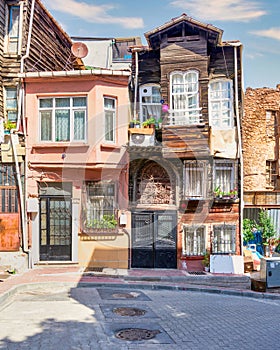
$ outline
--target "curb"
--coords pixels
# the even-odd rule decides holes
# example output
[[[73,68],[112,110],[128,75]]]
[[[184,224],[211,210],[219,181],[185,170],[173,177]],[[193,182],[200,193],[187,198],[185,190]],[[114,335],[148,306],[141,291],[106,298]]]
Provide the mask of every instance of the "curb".
[[[224,295],[244,297],[257,299],[261,299],[280,300],[280,296],[279,294],[263,292],[256,292],[249,290],[239,290],[216,288],[210,287],[189,285],[181,286],[177,285],[157,284],[152,283],[148,284],[144,284],[139,281],[136,283],[131,284],[125,283],[120,283],[100,282],[43,282],[25,283],[14,286],[8,291],[3,293],[0,297],[0,306],[5,303],[9,302],[9,299],[18,293],[22,291],[29,290],[40,287],[45,286],[51,287],[56,286],[72,288],[90,288],[88,287],[97,288],[105,287],[108,288],[119,288],[153,290],[169,290],[178,291],[195,292]]]

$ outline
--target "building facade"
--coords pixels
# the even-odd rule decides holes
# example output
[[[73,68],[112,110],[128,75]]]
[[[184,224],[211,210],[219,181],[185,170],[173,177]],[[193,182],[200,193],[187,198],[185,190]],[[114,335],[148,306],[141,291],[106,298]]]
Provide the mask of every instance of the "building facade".
[[[131,128],[128,151],[130,156],[130,207],[132,214],[132,267],[159,268],[186,268],[190,270],[201,270],[203,258],[208,250],[211,255],[211,272],[243,272],[242,243],[240,228],[240,197],[241,193],[240,152],[240,115],[242,108],[242,45],[239,41],[222,42],[223,31],[211,25],[197,21],[184,14],[144,34],[148,43],[147,47],[136,46],[132,48],[132,78],[131,99],[134,123],[141,122],[142,128]],[[156,129],[146,129],[147,124],[156,124]]]
[[[128,160],[126,151],[127,137],[127,127],[129,118],[128,87],[129,71],[98,70],[91,70],[36,73],[28,73],[21,75],[25,85],[26,105],[25,116],[28,130],[26,160],[27,164],[26,183],[26,191],[28,234],[33,263],[79,263],[83,268],[104,267],[127,268],[129,257],[129,237],[127,229],[130,220],[127,205]]]

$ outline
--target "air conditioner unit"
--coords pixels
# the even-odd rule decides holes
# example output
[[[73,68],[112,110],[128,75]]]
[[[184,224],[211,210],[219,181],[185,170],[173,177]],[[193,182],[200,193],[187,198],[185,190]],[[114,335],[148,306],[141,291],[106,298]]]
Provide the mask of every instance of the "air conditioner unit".
[[[143,147],[154,146],[155,143],[154,134],[150,135],[151,134],[132,133],[131,135],[130,133],[129,145],[132,146],[138,146]]]
[[[143,87],[142,90],[142,96],[152,96],[152,86],[147,86],[149,87]]]

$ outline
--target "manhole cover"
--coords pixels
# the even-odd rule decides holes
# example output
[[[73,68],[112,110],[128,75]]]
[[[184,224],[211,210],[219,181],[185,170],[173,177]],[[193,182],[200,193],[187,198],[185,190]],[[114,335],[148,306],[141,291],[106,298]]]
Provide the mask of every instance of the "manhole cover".
[[[133,341],[140,340],[148,340],[153,338],[158,334],[161,332],[158,330],[152,330],[137,328],[127,328],[129,329],[124,329],[120,330],[115,333],[116,338],[123,340]]]
[[[145,314],[146,312],[146,311],[141,309],[129,307],[121,307],[113,309],[113,312],[121,316],[140,316]]]
[[[112,294],[112,297],[117,298],[121,298],[125,299],[128,298],[126,299],[132,298],[136,298],[139,294],[137,293],[133,293],[134,292],[130,293],[116,293]]]

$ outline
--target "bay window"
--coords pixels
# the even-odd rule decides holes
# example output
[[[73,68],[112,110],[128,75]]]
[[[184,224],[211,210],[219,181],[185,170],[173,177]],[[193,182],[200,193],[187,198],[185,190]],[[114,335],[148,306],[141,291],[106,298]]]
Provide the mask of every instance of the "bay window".
[[[212,250],[213,255],[214,254],[224,254],[235,253],[236,247],[235,239],[236,235],[236,225],[232,224],[225,224],[221,225],[214,225],[213,228]]]
[[[200,112],[201,108],[199,108],[199,81],[198,83],[199,76],[198,72],[194,70],[190,70],[186,72],[173,72],[170,77],[170,86],[171,106],[169,118],[169,125],[194,125],[200,123]]]
[[[87,104],[86,97],[58,97],[56,98],[40,98],[39,101],[40,129],[40,141],[64,142],[63,141],[69,142],[86,141],[86,124]]]
[[[216,79],[211,81],[209,85],[209,105],[210,125],[215,128],[224,129],[233,127],[233,96],[232,81],[224,79]]]
[[[115,142],[116,140],[116,99],[114,98],[104,97],[104,105],[105,125],[105,141],[108,142]]]
[[[161,116],[161,108],[162,110],[161,98],[160,87],[156,85],[144,85],[140,87],[140,121],[142,122],[148,119],[154,117],[157,121]]]
[[[182,248],[182,254],[188,256],[200,256],[204,255],[206,249],[206,245],[205,232],[206,231],[205,226],[183,225],[183,234],[182,239],[183,237]]]

